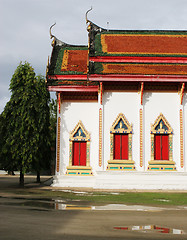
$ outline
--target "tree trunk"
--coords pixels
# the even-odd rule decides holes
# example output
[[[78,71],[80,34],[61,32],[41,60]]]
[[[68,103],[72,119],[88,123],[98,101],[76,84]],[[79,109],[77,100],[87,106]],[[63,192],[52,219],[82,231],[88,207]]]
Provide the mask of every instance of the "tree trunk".
[[[20,172],[20,176],[19,183],[21,187],[24,187],[24,174],[22,168],[22,167],[21,165]]]
[[[40,171],[37,171],[37,183],[40,183]]]
[[[9,170],[8,173],[8,175],[15,175],[14,172],[15,171]]]

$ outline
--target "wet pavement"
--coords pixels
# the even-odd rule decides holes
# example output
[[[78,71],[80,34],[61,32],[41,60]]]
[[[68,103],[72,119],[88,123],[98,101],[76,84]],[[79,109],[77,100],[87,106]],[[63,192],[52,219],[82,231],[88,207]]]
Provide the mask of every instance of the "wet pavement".
[[[95,203],[91,203],[87,201],[75,200],[67,200],[48,198],[42,198],[18,197],[20,196],[14,197],[4,197],[0,196],[0,205],[9,206],[19,206],[23,208],[24,207],[36,208],[46,210],[57,210],[61,211],[66,210],[73,210],[106,211],[141,211],[154,212],[169,211],[173,210],[174,211],[182,211],[187,213],[187,206],[162,207],[157,207],[142,205],[136,205],[114,204],[105,204]]]
[[[0,239],[20,239],[64,239],[62,240],[70,239],[110,239],[182,239],[187,239],[187,209],[184,207],[155,207],[139,205],[112,204],[94,205],[89,202],[79,201],[71,201],[59,199],[45,198],[39,198],[21,197],[0,197],[0,211],[1,215],[0,222]]]
[[[0,194],[0,239],[5,240],[34,240],[42,239],[49,240],[94,240],[92,239],[109,240],[113,239],[138,240],[148,239],[155,240],[160,239],[164,240],[175,239],[187,239],[187,206],[182,206],[158,207],[154,206],[115,204],[103,204],[88,202],[86,201],[62,199],[58,197],[54,198],[41,198],[36,196],[12,194],[4,192],[4,194]],[[11,183],[7,177],[7,181],[1,182],[0,191],[3,189],[3,184],[7,187],[12,187]],[[86,194],[83,192],[77,192],[77,194]]]

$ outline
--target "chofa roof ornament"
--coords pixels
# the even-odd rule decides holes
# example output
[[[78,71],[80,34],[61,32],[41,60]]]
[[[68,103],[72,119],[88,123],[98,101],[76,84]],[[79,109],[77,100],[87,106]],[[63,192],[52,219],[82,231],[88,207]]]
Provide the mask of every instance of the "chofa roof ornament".
[[[89,21],[87,16],[89,12],[93,10],[92,5],[91,8],[88,10],[87,11],[85,15],[86,19],[86,24],[90,23],[90,19]]]
[[[54,38],[56,37],[51,33],[51,29],[52,29],[55,24],[56,26],[56,22],[52,25],[51,26],[49,31],[51,39]]]
[[[49,30],[51,40],[53,38],[51,45],[54,46],[55,44],[56,37],[52,34],[51,29],[56,25],[56,21],[53,25],[52,24]]]
[[[56,46],[65,46],[69,45],[63,42],[53,35],[51,31],[52,29],[56,24],[56,21],[52,26],[51,24],[50,30],[49,28],[50,38],[53,39],[51,45],[53,46],[51,47]]]

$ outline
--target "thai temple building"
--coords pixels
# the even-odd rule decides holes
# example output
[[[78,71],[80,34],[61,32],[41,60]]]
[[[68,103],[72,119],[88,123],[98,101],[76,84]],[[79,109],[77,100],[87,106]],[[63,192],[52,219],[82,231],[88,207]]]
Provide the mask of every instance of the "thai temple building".
[[[102,28],[87,19],[88,45],[72,45],[64,43],[51,34],[52,42],[52,53],[47,69],[47,85],[49,90],[57,93],[58,104],[57,125],[57,142],[56,167],[53,186],[60,187],[81,187],[97,189],[168,189],[187,190],[187,131],[187,31],[168,31],[156,30],[152,31],[142,30],[110,30]]]

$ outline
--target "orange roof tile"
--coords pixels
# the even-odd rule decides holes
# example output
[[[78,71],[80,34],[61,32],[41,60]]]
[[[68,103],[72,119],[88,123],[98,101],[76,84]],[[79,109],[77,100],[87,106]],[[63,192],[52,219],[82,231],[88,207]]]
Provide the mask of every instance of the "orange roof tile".
[[[102,51],[103,53],[112,54],[122,54],[127,55],[125,54],[132,55],[130,54],[155,55],[186,55],[187,57],[187,35],[158,35],[160,34],[155,35],[151,34],[152,35],[146,34],[147,35],[137,34],[101,34],[101,39]]]

